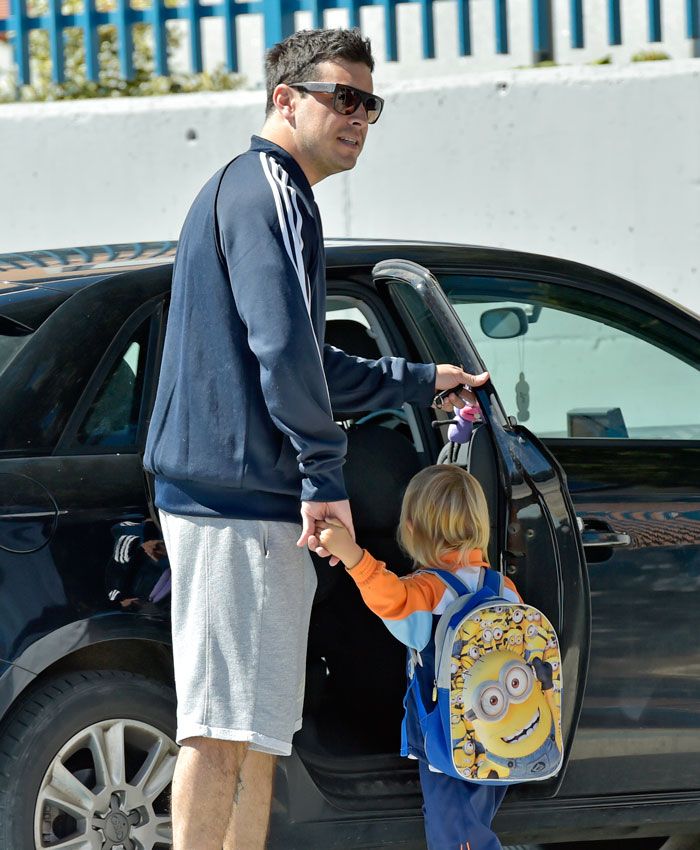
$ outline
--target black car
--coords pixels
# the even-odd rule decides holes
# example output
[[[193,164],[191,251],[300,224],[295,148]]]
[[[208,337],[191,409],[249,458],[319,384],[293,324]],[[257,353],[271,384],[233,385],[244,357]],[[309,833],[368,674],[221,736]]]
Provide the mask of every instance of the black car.
[[[610,274],[570,262],[503,250],[434,244],[345,241],[328,243],[328,342],[360,356],[401,355],[416,361],[458,363],[475,373],[487,365],[493,380],[477,393],[484,418],[466,451],[445,444],[447,414],[415,407],[334,416],[348,432],[347,482],[359,541],[401,575],[411,568],[394,539],[402,489],[416,470],[439,459],[466,464],[483,483],[491,509],[490,562],[514,578],[524,598],[541,609],[558,628],[563,654],[565,766],[558,779],[512,787],[495,825],[505,841],[543,841],[700,832],[700,659],[697,594],[700,590],[700,319],[679,306]],[[174,244],[107,246],[0,256],[0,848],[131,848],[161,850],[170,846],[169,788],[176,754],[166,555],[160,539],[140,458],[154,396],[167,313]],[[416,764],[398,757],[405,651],[369,611],[345,572],[318,561],[319,586],[310,628],[304,729],[296,736],[293,756],[279,762],[270,844],[272,848],[424,847]]]

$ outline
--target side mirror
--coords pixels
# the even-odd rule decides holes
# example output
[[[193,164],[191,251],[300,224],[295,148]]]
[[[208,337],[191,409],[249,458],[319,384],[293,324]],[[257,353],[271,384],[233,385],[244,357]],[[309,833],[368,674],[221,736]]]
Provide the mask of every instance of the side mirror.
[[[509,339],[524,335],[528,329],[528,318],[524,310],[518,307],[511,307],[507,308],[497,308],[488,310],[481,314],[480,321],[481,330],[487,337],[497,339]]]

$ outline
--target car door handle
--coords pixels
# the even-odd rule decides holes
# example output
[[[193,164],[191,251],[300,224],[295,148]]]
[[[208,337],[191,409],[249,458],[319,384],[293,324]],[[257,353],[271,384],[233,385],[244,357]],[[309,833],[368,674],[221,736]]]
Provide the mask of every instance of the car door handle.
[[[631,538],[629,534],[615,532],[611,530],[607,531],[593,530],[584,529],[581,535],[584,548],[603,547],[617,547],[628,546],[631,542]]]
[[[614,531],[608,523],[595,518],[585,518],[577,515],[576,520],[584,548],[590,548],[619,547],[631,545],[631,537],[627,534]]]

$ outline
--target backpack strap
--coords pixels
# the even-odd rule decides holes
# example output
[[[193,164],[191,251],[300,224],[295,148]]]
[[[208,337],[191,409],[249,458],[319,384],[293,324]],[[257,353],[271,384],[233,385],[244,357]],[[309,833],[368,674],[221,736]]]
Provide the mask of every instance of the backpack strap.
[[[498,596],[502,596],[503,592],[504,582],[503,576],[497,571],[486,567],[481,567],[477,587],[477,591],[486,588]],[[448,571],[434,568],[422,568],[421,572],[435,575],[455,592],[459,596],[464,596],[472,592],[462,580],[452,573]]]
[[[485,587],[492,591],[496,596],[503,596],[504,579],[501,573],[493,569],[482,567],[479,579],[478,589]]]
[[[449,587],[459,596],[464,596],[472,592],[463,581],[449,571],[433,568],[422,568],[420,572],[432,574],[436,576],[445,584]]]
[[[409,682],[403,701],[404,714],[401,726],[401,737],[400,754],[405,757],[409,756],[408,741],[408,719],[409,703],[412,697],[419,723],[422,728],[427,721],[428,713],[423,703],[417,678],[414,676]]]

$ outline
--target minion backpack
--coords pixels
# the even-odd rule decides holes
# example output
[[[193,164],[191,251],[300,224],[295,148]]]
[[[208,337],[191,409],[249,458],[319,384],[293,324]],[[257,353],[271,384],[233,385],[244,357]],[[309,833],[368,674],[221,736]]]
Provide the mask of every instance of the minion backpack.
[[[436,575],[458,595],[439,617],[433,639],[420,654],[413,652],[409,659],[409,684],[404,703],[406,710],[402,731],[402,755],[423,758],[433,768],[452,777],[482,784],[504,785],[551,778],[559,771],[563,760],[561,725],[561,661],[558,638],[549,620],[535,608],[503,599],[503,577],[496,571],[482,567],[478,590],[472,594],[455,574],[434,568],[421,570]]]

